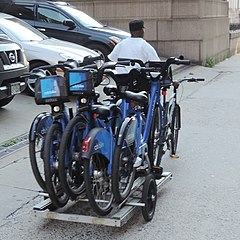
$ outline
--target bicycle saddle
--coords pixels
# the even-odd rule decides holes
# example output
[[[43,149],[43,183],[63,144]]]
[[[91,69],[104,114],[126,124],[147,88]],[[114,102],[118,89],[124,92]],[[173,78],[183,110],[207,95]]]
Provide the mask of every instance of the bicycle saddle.
[[[116,116],[120,111],[119,107],[115,104],[112,104],[108,105],[93,105],[92,108],[92,112],[96,114],[97,114],[98,118],[102,119],[106,119],[111,116]]]
[[[123,95],[124,95],[124,99],[125,97],[127,101],[132,101],[137,102],[140,106],[144,106],[148,103],[148,99],[147,95],[145,91],[139,92],[137,93],[129,91],[125,91]]]

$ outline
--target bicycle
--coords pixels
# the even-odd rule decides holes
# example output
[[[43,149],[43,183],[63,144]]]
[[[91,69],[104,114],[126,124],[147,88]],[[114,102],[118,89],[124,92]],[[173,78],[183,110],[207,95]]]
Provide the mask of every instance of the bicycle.
[[[103,87],[106,95],[112,97],[108,100],[110,105],[106,106],[96,101],[95,87],[99,86],[103,78],[104,72],[107,69],[115,68],[116,63],[104,63],[100,69],[85,68],[80,68],[69,71],[67,75],[69,82],[70,89],[69,94],[72,95],[77,96],[77,101],[80,103],[75,116],[68,124],[63,134],[59,154],[59,174],[61,183],[64,190],[70,197],[74,201],[85,189],[83,174],[83,164],[81,156],[81,150],[82,142],[93,127],[102,127],[106,125],[103,118],[111,112],[115,106],[113,103],[115,103],[117,98],[117,88],[111,85]],[[112,125],[113,129],[116,124],[116,120],[112,120],[113,124]],[[100,118],[94,118],[95,113],[101,116]]]
[[[34,176],[36,180],[45,193],[47,192],[45,179],[43,167],[43,151],[45,140],[46,134],[49,128],[53,123],[52,114],[46,111],[37,115],[31,125],[29,133],[29,150],[31,166],[33,171]],[[74,60],[70,59],[64,62],[60,62],[55,65],[49,65],[43,66],[39,68],[34,69],[30,74],[30,82],[36,82],[36,79],[43,78],[47,75],[55,74],[60,72],[63,77],[69,69],[77,68],[75,67],[80,66],[91,64],[93,62],[102,59],[99,57],[93,57],[89,56],[84,58],[83,62],[79,64]],[[72,109],[69,109],[69,114],[73,115],[72,114]],[[59,108],[63,109],[66,107],[62,106]],[[52,113],[53,113],[54,108],[52,108]],[[43,103],[38,103],[41,104]]]
[[[149,178],[151,179],[160,178],[162,173],[162,169],[160,166],[162,155],[160,146],[162,145],[163,141],[162,135],[166,132],[162,130],[165,126],[163,125],[164,121],[163,120],[165,116],[165,108],[167,104],[162,105],[161,94],[162,88],[166,87],[165,85],[171,73],[170,65],[175,64],[190,64],[191,61],[174,58],[170,58],[166,61],[154,62],[149,62],[146,66],[139,69],[139,71],[147,74],[150,81],[150,89],[147,113],[145,116],[146,109],[145,112],[142,108],[136,107],[136,113],[132,116],[130,116],[125,119],[120,129],[116,144],[113,160],[112,181],[112,189],[116,202],[120,203],[127,199],[131,191],[133,183],[132,179],[135,178],[136,169],[143,168],[144,170],[145,174],[151,174]],[[146,220],[151,219],[152,215],[146,212],[145,214]],[[173,109],[171,104],[168,109],[174,110],[176,107],[175,105]],[[175,109],[175,116],[178,116]],[[128,100],[132,102],[134,100],[130,99]],[[174,96],[172,99],[177,100]]]
[[[47,192],[46,187],[43,166],[43,152],[44,140],[47,132],[49,128],[53,122],[51,113],[47,112],[42,112],[37,115],[33,121],[30,128],[29,133],[29,152],[31,167],[35,178],[37,182],[44,192]],[[48,65],[38,69],[34,69],[29,76],[30,81],[35,83],[37,79],[47,77],[52,74],[55,75],[57,69],[62,69],[63,72],[70,68],[76,67],[75,61],[69,60],[68,61],[54,65]],[[43,103],[38,103],[41,104]]]
[[[172,72],[170,65],[175,64],[177,60],[179,62],[176,58],[170,58],[165,62],[149,62],[148,65],[150,67],[154,67],[161,70],[162,77],[161,86],[161,92],[162,98],[159,110],[161,110],[154,115],[149,141],[149,155],[152,166],[160,166],[162,157],[165,154],[166,150],[170,150],[170,157],[175,158],[179,157],[176,154],[178,142],[178,138],[179,132],[181,128],[181,110],[180,106],[177,101],[177,91],[180,84],[185,81],[190,82],[199,82],[205,80],[202,78],[186,78],[178,80],[173,80]],[[167,91],[172,88],[172,92],[171,96],[167,98]],[[187,60],[184,60],[187,65]],[[180,65],[182,61],[180,58],[180,63]],[[156,139],[154,141],[154,135]],[[158,123],[153,123],[156,121]],[[153,153],[158,153],[156,155]]]

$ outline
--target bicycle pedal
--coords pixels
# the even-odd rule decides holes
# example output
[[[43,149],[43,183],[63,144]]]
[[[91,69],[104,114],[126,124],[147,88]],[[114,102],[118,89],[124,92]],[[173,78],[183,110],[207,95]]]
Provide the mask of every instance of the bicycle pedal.
[[[170,154],[170,157],[175,159],[178,158],[180,157],[178,155],[174,155]]]

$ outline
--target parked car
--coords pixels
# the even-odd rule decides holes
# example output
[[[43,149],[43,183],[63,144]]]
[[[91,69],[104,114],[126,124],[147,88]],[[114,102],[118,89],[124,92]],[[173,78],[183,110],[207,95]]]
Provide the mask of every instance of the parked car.
[[[99,56],[99,54],[92,50],[76,44],[48,37],[22,20],[8,14],[0,13],[0,36],[7,38],[16,42],[21,45],[25,52],[25,54],[30,65],[30,71],[35,68],[45,65],[52,64],[56,64],[60,61],[65,61],[68,59],[73,59],[79,62],[82,62],[84,57],[89,56]],[[28,82],[26,90],[30,95],[34,95],[34,83]]]
[[[41,31],[47,36],[69,41],[82,45],[91,49],[95,50],[106,57],[117,43],[123,39],[130,36],[130,34],[122,30],[106,26],[102,24],[70,4],[65,2],[58,2],[42,0],[38,1],[34,0],[32,1],[24,0],[5,0],[5,3],[0,4],[0,11],[13,15],[24,20]]]
[[[20,93],[24,90],[26,86],[25,82],[25,78],[19,77],[23,75],[28,71],[29,65],[28,61],[27,61],[23,51],[18,44],[8,40],[0,38],[0,108],[6,105],[12,101],[15,95]]]

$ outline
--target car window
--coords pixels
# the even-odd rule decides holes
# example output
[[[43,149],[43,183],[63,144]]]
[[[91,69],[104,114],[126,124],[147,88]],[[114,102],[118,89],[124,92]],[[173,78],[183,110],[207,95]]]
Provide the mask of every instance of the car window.
[[[60,7],[64,10],[70,15],[74,17],[77,21],[81,23],[83,26],[88,27],[100,28],[104,26],[103,25],[88,15],[81,11],[75,8],[67,6],[58,6]]]
[[[22,19],[29,20],[34,20],[34,9],[33,5],[21,5],[13,4],[13,5],[5,10],[4,11],[4,12],[17,17]]]
[[[47,38],[46,36],[36,29],[32,27],[28,24],[21,20],[17,18],[11,17],[13,18],[2,18],[1,21],[2,31],[6,33],[8,36],[8,32],[9,33],[19,40],[22,41],[39,41]]]
[[[37,16],[38,21],[46,22],[47,23],[62,24],[63,22],[67,17],[62,14],[59,12],[52,9],[47,8],[43,7],[38,7],[38,12]]]

